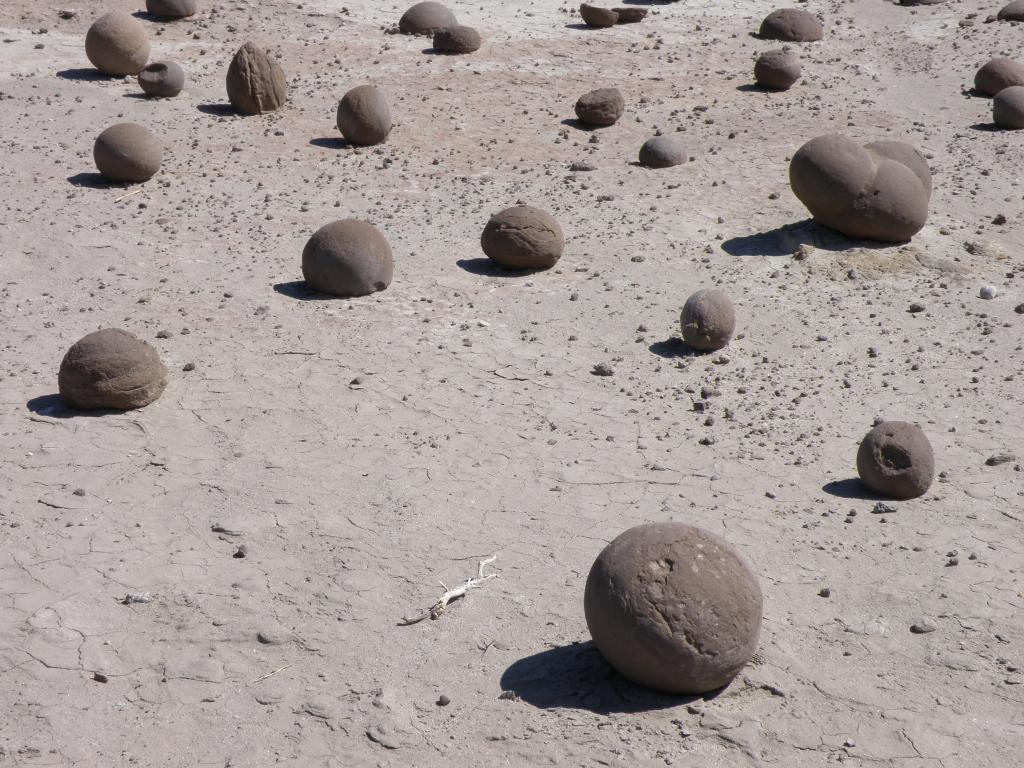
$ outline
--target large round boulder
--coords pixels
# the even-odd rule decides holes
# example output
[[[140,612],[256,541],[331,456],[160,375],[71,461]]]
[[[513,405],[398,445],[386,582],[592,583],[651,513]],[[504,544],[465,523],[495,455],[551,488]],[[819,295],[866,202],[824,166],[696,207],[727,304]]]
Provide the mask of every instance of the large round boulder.
[[[999,92],[993,99],[993,122],[1001,128],[1015,130],[1024,129],[1024,86],[1011,86]]]
[[[977,71],[974,80],[975,89],[985,95],[994,96],[1007,87],[1018,85],[1024,85],[1024,65],[1017,61],[1006,57],[998,57],[990,60]]]
[[[735,330],[735,314],[733,305],[727,294],[717,289],[704,289],[696,292],[688,298],[682,310],[680,321],[684,341],[693,348],[704,351],[718,350],[727,345]]]
[[[801,75],[801,66],[799,58],[795,52],[786,48],[782,48],[763,52],[755,62],[754,73],[755,81],[760,87],[775,90],[787,90],[798,81]]]
[[[95,67],[103,73],[113,76],[137,75],[148,62],[150,51],[150,45],[144,26],[136,19],[123,11],[112,11],[98,18],[90,27],[87,33],[85,43],[86,55]]]
[[[185,82],[185,73],[182,67],[174,62],[154,62],[147,65],[138,75],[138,83],[147,96],[166,98],[177,96],[183,89]]]
[[[388,104],[382,92],[372,85],[363,85],[352,89],[345,94],[339,105],[337,113],[337,125],[346,140],[355,145],[374,145],[386,140],[392,128],[392,119]]]
[[[778,40],[788,42],[810,42],[822,40],[823,35],[823,27],[821,22],[816,16],[805,10],[790,8],[786,8],[773,11],[764,19],[760,27],[759,36],[764,39]]]
[[[522,205],[506,209],[490,218],[481,236],[481,247],[488,258],[506,269],[546,269],[552,267],[561,256],[564,248],[564,238],[560,225],[550,214],[534,207]]]
[[[185,18],[194,15],[198,9],[198,5],[197,0],[146,0],[147,11],[154,16],[170,19],[176,19]]]
[[[226,80],[227,93],[230,102],[237,111],[244,114],[260,114],[278,109],[285,104],[287,89],[284,71],[275,59],[263,49],[248,41],[237,52],[229,67]]]
[[[373,225],[359,220],[347,219],[332,222],[319,229],[306,244],[302,256],[302,271],[308,287],[315,291],[345,297],[361,296],[384,290],[392,280],[394,267],[392,250],[385,236]]]
[[[915,424],[899,421],[883,421],[875,426],[863,439],[858,450],[856,463],[859,476],[866,486],[878,495],[901,500],[913,498],[923,495],[933,482],[935,468],[933,450],[923,431]]]
[[[118,329],[103,329],[89,334],[78,341],[65,354],[59,369],[58,382],[60,395],[70,407],[80,410],[108,409],[113,410],[126,410],[144,407],[157,399],[163,393],[168,381],[168,374],[156,351],[152,347],[128,332]]]
[[[403,34],[422,35],[433,35],[436,31],[458,25],[457,19],[452,11],[442,4],[431,0],[427,0],[411,6],[401,17],[399,23],[399,29]]]
[[[612,125],[622,116],[625,105],[623,94],[616,88],[600,88],[589,92],[581,96],[575,104],[575,112],[580,122],[597,127],[604,127]]]
[[[121,123],[109,127],[98,136],[94,144],[94,160],[98,170],[105,179],[115,182],[142,182],[148,180],[159,170],[162,160],[162,146],[153,133],[144,126],[133,123]]]

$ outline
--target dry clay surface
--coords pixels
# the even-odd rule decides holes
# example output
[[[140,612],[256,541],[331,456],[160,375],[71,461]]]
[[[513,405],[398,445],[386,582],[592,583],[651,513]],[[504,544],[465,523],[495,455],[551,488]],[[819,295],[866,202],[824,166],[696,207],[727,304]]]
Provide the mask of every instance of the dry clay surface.
[[[187,89],[176,99],[146,101],[134,81],[96,77],[82,50],[86,28],[103,9],[139,10],[141,2],[83,2],[70,20],[52,0],[8,0],[0,5],[2,339],[0,401],[0,766],[816,766],[1005,767],[1019,762],[1024,730],[1024,514],[1019,460],[988,461],[1024,450],[1022,236],[1023,135],[990,130],[990,102],[968,93],[976,68],[993,56],[1020,54],[1024,26],[983,21],[1000,6],[960,0],[908,9],[877,0],[808,3],[825,21],[825,41],[799,46],[805,79],[785,94],[751,89],[755,55],[778,44],[750,37],[773,5],[762,0],[654,5],[644,22],[597,31],[580,28],[577,8],[548,0],[452,4],[460,22],[480,29],[485,44],[471,57],[432,56],[428,39],[387,34],[406,7],[388,2],[205,2],[198,17],[165,25],[144,17],[156,58],[175,58],[188,70]],[[632,524],[674,519],[722,534],[750,560],[765,590],[760,652],[721,696],[690,701],[650,694],[615,677],[588,641],[581,602],[587,571],[604,544]],[[936,184],[929,222],[909,246],[855,243],[813,225],[787,185],[788,159],[805,140],[835,130],[866,141],[907,140],[927,155]],[[162,399],[142,411],[95,416],[69,413],[55,396],[60,357],[80,336],[119,326],[156,346],[172,375]],[[396,275],[388,290],[355,300],[322,300],[303,291],[299,259],[307,238],[327,221],[352,217],[375,223],[394,247]],[[856,447],[876,416],[920,423],[935,448],[938,478],[925,497],[879,509],[854,480]],[[554,270],[526,276],[495,272],[483,260],[478,238],[489,216],[520,201],[552,212],[566,233],[566,252]],[[141,187],[106,186],[94,172],[91,144],[105,126],[128,120],[146,125],[164,141],[163,170]],[[289,104],[274,114],[242,118],[227,108],[224,79],[231,56],[247,39],[270,48],[288,74]],[[737,305],[737,336],[722,352],[692,356],[678,341],[678,312],[692,291],[722,287]],[[342,94],[367,82],[387,93],[396,125],[385,145],[357,150],[342,143],[333,119]],[[583,132],[572,119],[575,99],[596,87],[619,87],[627,109],[615,127]],[[492,578],[435,620],[397,627],[495,554]],[[635,165],[637,150],[658,129],[686,143],[693,161],[656,172]],[[150,593],[151,602],[123,604],[126,593]]]

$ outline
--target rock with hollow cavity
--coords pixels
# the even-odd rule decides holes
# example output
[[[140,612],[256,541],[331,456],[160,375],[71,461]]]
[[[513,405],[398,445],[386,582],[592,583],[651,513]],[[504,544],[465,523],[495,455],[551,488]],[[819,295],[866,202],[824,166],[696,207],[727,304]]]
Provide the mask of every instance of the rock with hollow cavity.
[[[579,10],[584,23],[591,27],[598,28],[605,28],[613,26],[618,22],[619,16],[616,11],[584,3],[580,5]]]
[[[575,105],[575,113],[581,122],[593,126],[604,127],[612,125],[622,116],[625,104],[623,96],[617,88],[601,88],[589,92],[580,97]]]
[[[789,8],[772,11],[762,22],[759,32],[760,38],[792,42],[810,42],[822,40],[823,35],[823,27],[821,21],[814,15],[805,10]]]
[[[392,120],[388,103],[380,90],[371,85],[363,85],[352,89],[344,95],[339,105],[337,115],[337,125],[344,137],[353,144],[362,145],[374,145],[386,140],[392,128]]]
[[[278,109],[285,103],[287,89],[284,71],[274,58],[255,44],[248,42],[241,47],[230,64],[226,81],[228,98],[234,109],[243,114],[260,114]]]
[[[153,133],[143,126],[133,123],[121,123],[110,127],[103,131],[96,140],[94,146],[94,160],[98,170],[107,180],[115,182],[142,182],[148,180],[159,170],[162,160],[162,146]]]
[[[696,292],[688,298],[682,310],[680,320],[683,339],[692,348],[704,351],[718,350],[726,346],[732,337],[735,330],[735,314],[733,305],[727,294],[717,289],[704,289]]]
[[[1000,91],[993,99],[993,122],[1001,128],[1015,130],[1024,129],[1024,86],[1011,86]]]
[[[863,439],[858,450],[856,462],[859,476],[866,486],[877,495],[902,500],[923,496],[933,481],[935,468],[933,450],[923,431],[917,425],[900,421],[883,421],[875,426]]]
[[[92,24],[87,33],[85,43],[86,55],[96,68],[106,74],[114,76],[137,75],[148,62],[150,51],[150,44],[144,27],[140,22],[128,14],[120,11],[113,11],[100,17]]]
[[[414,4],[401,17],[399,23],[399,29],[403,34],[422,35],[431,35],[439,30],[458,25],[457,19],[452,11],[442,4],[431,0]]]
[[[197,12],[198,8],[197,0],[146,0],[146,6],[149,13],[163,18],[174,19],[186,18],[193,15]]]
[[[480,48],[482,41],[480,34],[473,28],[461,25],[457,25],[434,32],[433,45],[435,50],[456,54],[466,54],[474,52]]]
[[[185,74],[183,68],[175,62],[154,62],[146,66],[138,75],[138,83],[147,96],[167,98],[176,96],[182,91],[185,81]]]
[[[355,297],[369,294],[386,289],[393,278],[393,254],[387,239],[375,226],[361,220],[347,219],[333,222],[319,229],[308,242],[302,254],[302,271],[308,287],[315,291],[345,297]]]
[[[128,332],[118,329],[105,329],[88,334],[73,345],[64,356],[59,370],[58,381],[60,395],[70,407],[80,410],[108,409],[113,410],[128,410],[144,407],[159,398],[168,383],[168,374],[155,349]]]
[[[687,153],[681,142],[674,138],[667,136],[656,136],[645,141],[640,150],[638,160],[640,164],[650,168],[666,168],[684,164],[687,160]]]
[[[975,90],[989,96],[994,96],[1007,87],[1018,85],[1024,85],[1024,65],[1017,61],[1006,57],[998,57],[992,59],[981,67],[977,72],[974,79]]]
[[[531,206],[517,206],[503,210],[490,218],[481,236],[481,247],[488,258],[506,269],[546,269],[552,267],[561,256],[564,248],[564,237],[558,222],[548,213]]]
[[[801,75],[801,66],[799,58],[795,52],[785,48],[769,50],[761,54],[756,61],[754,71],[755,82],[761,87],[777,90],[787,90],[798,81]]]

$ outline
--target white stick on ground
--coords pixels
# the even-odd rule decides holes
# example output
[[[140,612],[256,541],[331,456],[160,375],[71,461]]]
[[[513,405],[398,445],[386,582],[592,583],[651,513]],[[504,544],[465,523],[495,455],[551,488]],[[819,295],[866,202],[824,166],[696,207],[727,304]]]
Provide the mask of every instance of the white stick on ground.
[[[406,626],[414,624],[429,618],[436,621],[445,611],[449,603],[466,595],[466,593],[498,575],[494,573],[484,575],[485,566],[496,561],[497,554],[479,562],[477,576],[466,580],[463,584],[450,590],[442,581],[441,586],[446,590],[433,606],[419,614],[411,617],[404,617],[398,622],[398,626]]]

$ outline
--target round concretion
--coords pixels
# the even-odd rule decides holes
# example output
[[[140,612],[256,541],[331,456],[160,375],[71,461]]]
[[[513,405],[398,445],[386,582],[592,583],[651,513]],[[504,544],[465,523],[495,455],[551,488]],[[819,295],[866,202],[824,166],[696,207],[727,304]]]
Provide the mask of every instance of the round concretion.
[[[593,641],[607,661],[624,677],[643,686],[674,694],[701,694],[723,687],[735,677],[757,649],[762,615],[762,595],[757,578],[734,546],[710,532],[681,523],[657,523],[633,527],[615,538],[598,556],[589,572],[584,595],[584,612]]]
[[[141,182],[150,179],[160,168],[162,157],[162,147],[153,133],[143,126],[132,123],[122,123],[110,127],[103,131],[96,140],[94,146],[94,160],[99,171],[107,180],[118,182]]]
[[[810,42],[822,40],[823,35],[823,29],[821,21],[811,13],[799,9],[787,8],[774,11],[763,20],[759,32],[760,38],[792,42]]]
[[[857,468],[860,478],[869,489],[878,495],[901,500],[919,497],[929,489],[934,476],[934,457],[931,445],[922,430],[914,424],[898,421],[889,421],[878,424],[865,437],[861,443],[857,455]]]
[[[598,28],[605,28],[613,26],[619,21],[619,15],[616,11],[591,5],[585,3],[580,5],[579,10],[584,23],[591,27]]]
[[[623,114],[625,104],[623,96],[617,88],[601,88],[589,92],[580,97],[575,105],[575,113],[580,121],[589,125],[601,127],[613,125]]]
[[[815,220],[850,237],[890,242],[907,241],[922,228],[926,222],[931,191],[931,177],[926,161],[912,146],[898,142],[877,142],[862,146],[839,133],[813,139],[802,146],[792,158],[789,175],[792,191],[810,211]]]
[[[227,93],[230,102],[237,111],[244,114],[259,114],[279,109],[286,101],[286,82],[284,72],[275,59],[253,43],[249,42],[243,45],[236,54],[229,67],[226,80]]]
[[[1001,128],[1016,130],[1024,129],[1024,86],[1011,86],[1000,91],[993,99],[993,121]]]
[[[999,11],[997,17],[999,20],[1014,21],[1024,21],[1024,0],[1013,0]]]
[[[794,51],[783,49],[776,49],[762,53],[756,61],[754,71],[755,82],[762,87],[777,90],[787,90],[798,81],[801,75],[801,66],[799,58]]]
[[[174,19],[183,18],[194,15],[198,9],[197,0],[146,0],[147,11],[153,15],[165,18]]]
[[[103,73],[114,76],[136,75],[147,63],[150,52],[150,44],[144,27],[140,22],[128,14],[120,11],[113,11],[102,16],[94,22],[87,32],[85,44],[86,55],[95,67]]]
[[[480,33],[468,26],[457,25],[448,28],[436,31],[433,37],[433,49],[447,53],[460,54],[471,53],[479,49],[482,43]]]
[[[168,379],[168,374],[155,349],[133,335],[120,329],[105,329],[87,335],[73,345],[64,356],[59,370],[58,381],[60,395],[71,408],[82,410],[106,409],[125,410],[144,407],[157,399],[165,389]]]
[[[679,165],[687,161],[687,154],[682,144],[677,140],[668,136],[656,136],[645,141],[640,150],[638,160],[640,164],[650,168],[665,168]]]
[[[696,349],[705,351],[718,350],[727,345],[735,330],[735,316],[733,304],[729,298],[723,291],[715,289],[708,289],[695,292],[687,300],[682,310],[680,319],[683,338],[688,345]]]
[[[362,145],[371,145],[380,143],[386,140],[392,127],[392,120],[388,104],[382,93],[372,85],[361,85],[347,92],[339,104],[337,115],[337,124],[344,137],[353,144]]]
[[[185,74],[183,68],[175,62],[155,62],[146,66],[138,75],[138,81],[141,88],[148,96],[157,97],[175,97],[182,91],[185,81]]]
[[[1016,85],[1024,85],[1024,65],[1012,59],[1004,57],[997,57],[984,64],[977,72],[974,79],[975,89],[982,94],[993,96],[1005,88]]]
[[[457,20],[454,14],[445,6],[440,3],[428,0],[414,5],[403,14],[399,22],[399,29],[402,33],[417,35],[431,35],[439,30],[457,25]]]
[[[333,222],[319,229],[308,242],[302,254],[302,270],[307,285],[312,290],[344,297],[351,297],[367,295],[387,288],[393,277],[393,255],[388,241],[376,227],[364,221],[348,219]]]
[[[481,236],[481,248],[489,258],[506,269],[544,269],[552,267],[561,256],[564,248],[564,236],[558,223],[549,213],[530,206],[518,206],[504,210],[490,218]]]

